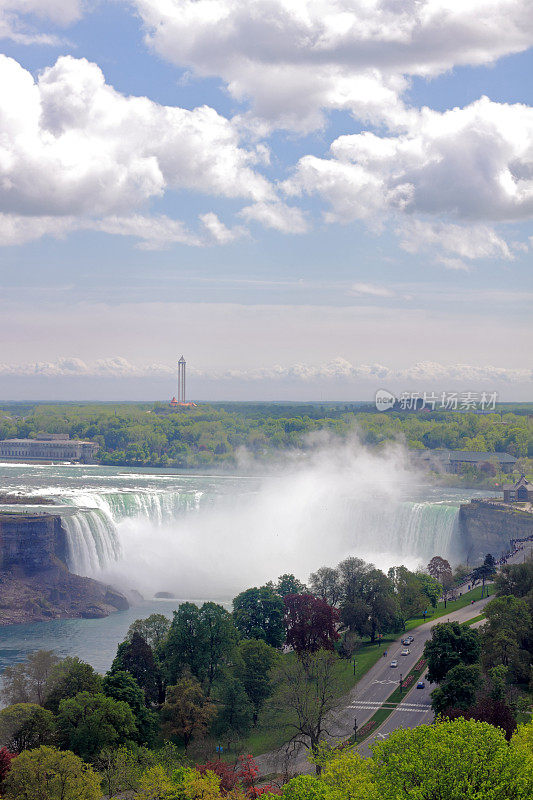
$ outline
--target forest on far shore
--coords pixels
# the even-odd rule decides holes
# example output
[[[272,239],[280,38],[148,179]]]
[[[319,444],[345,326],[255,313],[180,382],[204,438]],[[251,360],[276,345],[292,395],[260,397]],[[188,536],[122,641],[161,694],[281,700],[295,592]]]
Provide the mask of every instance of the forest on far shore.
[[[245,453],[262,462],[275,461],[283,450],[302,451],[316,445],[316,433],[323,432],[344,439],[356,432],[363,444],[377,449],[389,442],[399,441],[412,450],[444,448],[450,449],[508,453],[524,461],[520,464],[527,472],[533,455],[533,404],[509,404],[497,408],[497,413],[393,410],[378,414],[370,404],[327,403],[323,404],[229,403],[172,409],[164,403],[107,403],[17,404],[0,405],[0,439],[36,437],[44,433],[67,433],[72,438],[91,440],[99,444],[97,459],[100,464],[186,468],[192,467],[235,466]],[[487,465],[484,472],[468,467],[464,476],[469,480],[499,480],[496,472]]]

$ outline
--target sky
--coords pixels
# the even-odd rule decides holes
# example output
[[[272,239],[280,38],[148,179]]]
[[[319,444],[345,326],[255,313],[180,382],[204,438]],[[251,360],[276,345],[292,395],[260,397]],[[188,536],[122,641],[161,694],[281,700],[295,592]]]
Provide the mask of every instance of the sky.
[[[532,400],[533,120],[533,16],[529,0],[0,0],[0,400],[166,400],[176,392],[176,360],[186,356],[190,400],[367,400],[377,392],[496,392],[501,400]]]

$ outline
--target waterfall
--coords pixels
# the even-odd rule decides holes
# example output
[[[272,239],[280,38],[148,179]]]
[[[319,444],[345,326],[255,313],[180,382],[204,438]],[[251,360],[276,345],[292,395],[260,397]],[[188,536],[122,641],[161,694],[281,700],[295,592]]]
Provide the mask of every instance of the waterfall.
[[[110,519],[98,509],[84,509],[73,513],[61,515],[63,527],[66,532],[67,546],[67,563],[70,570],[75,573],[84,576],[90,576],[109,566],[112,562],[120,559],[121,549],[116,527]]]
[[[195,587],[217,587],[219,592],[230,591],[226,586],[273,578],[281,571],[292,571],[305,580],[310,572],[324,564],[333,566],[348,555],[356,555],[384,569],[393,564],[404,564],[411,569],[426,563],[436,554],[452,559],[458,557],[455,534],[460,503],[447,501],[414,501],[392,496],[387,503],[368,494],[357,496],[322,486],[319,493],[310,485],[293,494],[280,482],[268,482],[257,491],[223,494],[209,494],[201,491],[161,489],[80,491],[60,498],[65,505],[64,524],[67,534],[69,567],[79,574],[110,580],[117,585],[138,587],[146,593],[162,590],[176,591],[186,586],[189,594],[194,597]]]
[[[437,554],[446,557],[452,557],[458,554],[458,545],[455,535],[458,530],[459,505],[445,502],[407,502],[400,505],[396,519],[395,534],[399,547],[399,552],[408,555],[415,554],[419,557],[428,559]]]
[[[150,525],[160,526],[174,520],[181,514],[198,510],[203,492],[198,491],[186,492],[116,492],[80,492],[67,496],[55,497],[62,504],[70,507],[62,515],[67,542],[67,564],[74,573],[85,576],[93,576],[111,567],[114,562],[120,561],[122,550],[120,542],[120,524],[128,519],[133,519],[143,521]]]

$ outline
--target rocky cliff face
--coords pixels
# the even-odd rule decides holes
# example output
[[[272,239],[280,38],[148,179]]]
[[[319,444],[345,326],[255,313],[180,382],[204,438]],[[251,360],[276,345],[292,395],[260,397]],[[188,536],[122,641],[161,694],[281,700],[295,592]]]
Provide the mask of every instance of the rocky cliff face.
[[[503,553],[509,550],[510,539],[525,538],[533,535],[533,514],[527,511],[522,510],[510,504],[506,505],[480,500],[473,500],[469,503],[461,505],[459,516],[459,531],[462,548],[468,559],[469,565],[476,565],[482,562],[487,553],[491,553],[497,558]]]
[[[0,514],[0,570],[17,571],[22,574],[32,574],[48,568],[56,564],[58,559],[65,564],[66,552],[66,539],[59,515],[25,513],[27,514]]]
[[[103,617],[114,611],[128,609],[128,602],[122,594],[94,580],[70,573],[66,565],[66,539],[59,515],[45,514],[0,514],[0,625],[49,620],[54,618]]]

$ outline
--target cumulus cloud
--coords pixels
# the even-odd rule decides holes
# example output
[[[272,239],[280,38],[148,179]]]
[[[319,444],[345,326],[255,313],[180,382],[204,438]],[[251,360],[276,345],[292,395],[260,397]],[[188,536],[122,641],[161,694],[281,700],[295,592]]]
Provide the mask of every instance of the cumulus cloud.
[[[15,364],[0,363],[0,376],[19,377],[113,377],[117,378],[138,377],[161,376],[173,375],[176,371],[171,367],[163,364],[135,365],[119,355],[101,359],[88,363],[77,357],[67,357],[59,358],[54,361],[40,361]]]
[[[501,367],[489,365],[477,366],[459,363],[451,365],[428,361],[419,362],[402,369],[394,369],[379,363],[363,364],[353,364],[344,358],[338,357],[326,363],[312,365],[303,363],[288,365],[277,365],[246,369],[205,370],[189,368],[189,374],[193,377],[216,381],[233,381],[238,380],[250,382],[273,381],[287,381],[308,383],[314,381],[352,381],[356,380],[426,382],[429,388],[434,384],[441,384],[447,380],[451,382],[489,383],[523,383],[533,380],[533,370]],[[42,361],[15,365],[0,363],[0,376],[11,377],[80,377],[139,378],[172,377],[177,372],[174,365],[157,363],[147,364],[134,364],[119,355],[100,359],[90,363],[75,357],[64,357],[51,362]]]
[[[130,0],[147,29],[147,40],[161,56],[202,76],[220,76],[235,99],[251,101],[254,114],[276,125],[306,131],[323,124],[322,110],[348,109],[361,118],[398,124],[407,114],[400,98],[411,76],[435,76],[457,65],[490,64],[503,55],[524,50],[533,43],[533,22],[529,0],[402,0],[268,0]]]
[[[488,257],[511,259],[512,254],[508,244],[487,224],[523,220],[533,214],[533,108],[519,104],[511,105],[492,102],[486,96],[464,108],[456,108],[442,113],[425,108],[418,113],[416,122],[409,131],[395,136],[379,136],[370,132],[341,136],[332,143],[329,158],[306,156],[300,159],[293,176],[284,183],[288,195],[318,195],[328,203],[329,209],[325,215],[327,221],[347,223],[357,219],[365,220],[369,226],[377,228],[390,218],[396,219],[403,247],[411,253],[435,244],[458,259]],[[450,219],[448,223],[434,220],[439,218]]]
[[[19,44],[57,44],[59,40],[56,36],[35,31],[31,21],[32,17],[51,22],[64,28],[80,18],[82,13],[82,2],[78,0],[0,0],[0,39],[7,38]]]
[[[61,233],[70,228],[88,226],[87,219],[106,218],[93,225],[117,233],[126,218],[129,232],[150,242],[154,240],[188,241],[181,223],[163,219],[149,221],[133,214],[151,199],[160,196],[169,189],[186,189],[213,195],[259,201],[273,199],[274,193],[267,180],[255,171],[254,166],[264,155],[241,146],[239,134],[232,122],[205,105],[191,111],[177,107],[162,106],[143,97],[125,97],[107,84],[99,67],[85,60],[67,56],[59,58],[54,66],[44,70],[37,81],[13,59],[0,55],[0,212],[3,216],[0,230],[5,231],[4,243],[18,243],[41,233]],[[212,239],[224,240],[220,226],[216,237],[211,224]]]

